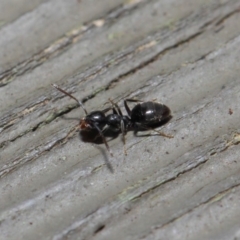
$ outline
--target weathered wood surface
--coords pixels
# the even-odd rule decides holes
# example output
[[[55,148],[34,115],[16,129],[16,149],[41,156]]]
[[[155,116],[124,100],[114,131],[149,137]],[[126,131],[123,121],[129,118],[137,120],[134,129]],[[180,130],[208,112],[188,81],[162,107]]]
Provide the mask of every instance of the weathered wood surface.
[[[2,0],[0,4],[0,135],[0,239],[174,239],[240,239],[240,152],[239,148],[240,136],[240,1],[232,0],[191,1],[181,0],[144,0],[140,1],[106,0],[68,0],[31,1],[23,0],[14,1]],[[175,136],[170,139],[157,136],[134,137],[131,131],[126,137],[128,155],[124,157],[121,137],[108,141],[115,157],[109,157],[104,145],[95,145],[81,141],[77,130],[78,120],[84,113],[74,101],[51,87],[51,83],[56,83],[82,100],[89,111],[103,108],[103,104],[110,98],[122,105],[122,100],[127,97],[134,97],[146,100],[157,99],[172,108],[173,118],[160,130]]]

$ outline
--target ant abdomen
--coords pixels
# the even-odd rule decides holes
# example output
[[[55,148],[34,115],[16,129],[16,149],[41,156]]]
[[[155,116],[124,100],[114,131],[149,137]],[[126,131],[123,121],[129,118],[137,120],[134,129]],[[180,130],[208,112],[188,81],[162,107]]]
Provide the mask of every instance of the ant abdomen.
[[[137,104],[132,110],[131,113],[131,120],[134,122],[142,123],[148,125],[159,123],[169,118],[169,117],[171,113],[170,109],[165,105],[160,103],[154,102],[152,102],[148,101],[150,102],[145,102]]]

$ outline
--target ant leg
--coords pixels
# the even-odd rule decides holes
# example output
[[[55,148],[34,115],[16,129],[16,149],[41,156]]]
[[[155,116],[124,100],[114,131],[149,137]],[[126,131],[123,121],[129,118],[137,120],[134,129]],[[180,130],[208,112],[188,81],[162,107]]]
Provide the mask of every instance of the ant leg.
[[[103,110],[101,111],[104,113],[105,113],[112,109],[112,107],[109,107]]]
[[[108,151],[113,158],[113,155],[106,140],[106,139],[103,134],[99,127],[94,123],[93,124],[95,128],[96,128],[99,133],[99,134],[101,137]]]
[[[171,135],[169,135],[159,131],[147,126],[143,125],[141,125],[141,128],[145,128],[144,129],[153,131],[157,133],[161,136],[169,138],[175,138]]]
[[[112,109],[113,110],[113,114],[119,115],[119,113],[117,111],[115,107],[118,107],[119,108],[116,104],[114,104],[114,102],[112,102],[112,100],[109,99],[109,101],[105,103],[104,103],[105,106],[107,104],[110,102],[112,104],[112,107],[109,107],[109,109]],[[114,107],[114,106],[116,106]],[[106,111],[106,112],[108,112]],[[103,111],[104,111],[104,110]]]
[[[122,138],[123,143],[124,147],[124,154],[127,155],[127,153],[125,143],[125,129],[124,122],[125,121],[121,120],[121,124]]]
[[[137,99],[125,99],[125,101],[130,102],[144,102],[144,101]]]
[[[143,102],[143,101],[136,99],[125,99],[124,101],[124,105],[129,117],[131,116],[131,111],[127,103],[128,102]]]
[[[157,130],[153,129],[150,129],[155,132],[156,132],[161,136],[169,138],[174,138],[174,136],[166,134]]]
[[[131,111],[127,103],[127,100],[124,100],[124,106],[126,110],[129,117],[131,116]]]
[[[117,114],[121,116],[123,116],[122,112],[119,106],[117,105],[119,104],[114,103],[109,97],[109,101],[112,105],[114,110],[116,108],[118,112]]]
[[[101,131],[103,135],[104,135],[104,134],[108,128],[108,127],[105,126]],[[94,139],[95,140],[100,136],[101,137],[99,133]],[[99,132],[99,131],[98,130],[98,132]]]
[[[125,121],[121,120],[120,125],[121,126],[122,138],[124,149],[124,154],[127,155],[125,140],[125,132],[126,134],[124,122]],[[123,116],[122,112],[119,106],[117,105],[119,104],[114,103],[110,98],[109,101],[113,106],[113,108],[116,112],[116,108],[118,110],[117,115]]]

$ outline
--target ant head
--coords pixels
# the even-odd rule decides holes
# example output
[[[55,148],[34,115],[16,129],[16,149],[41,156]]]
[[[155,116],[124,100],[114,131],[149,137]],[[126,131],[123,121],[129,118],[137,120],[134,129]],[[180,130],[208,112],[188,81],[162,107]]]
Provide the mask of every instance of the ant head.
[[[103,129],[107,122],[106,123],[106,119],[105,112],[109,109],[105,109],[105,111],[95,111],[88,114],[87,111],[83,105],[82,102],[77,99],[69,93],[59,87],[56,84],[52,84],[52,86],[56,88],[58,90],[76,101],[83,109],[86,115],[86,117],[80,120],[80,128],[81,130],[86,129],[86,130],[91,129],[97,130],[99,135],[101,136],[104,143],[109,153],[113,156],[112,152],[111,152],[108,144],[102,132]]]
[[[80,129],[84,130],[85,129],[96,129],[96,125],[99,129],[103,129],[103,128],[106,124],[106,118],[105,114],[101,111],[93,111],[84,118],[80,120]]]

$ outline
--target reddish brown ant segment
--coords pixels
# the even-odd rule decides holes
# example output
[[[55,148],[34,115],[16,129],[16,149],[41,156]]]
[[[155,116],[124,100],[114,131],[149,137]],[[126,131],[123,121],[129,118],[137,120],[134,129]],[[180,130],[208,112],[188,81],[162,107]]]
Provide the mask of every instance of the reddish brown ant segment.
[[[86,130],[91,126],[84,120],[86,119],[81,119],[79,124],[80,130]]]

